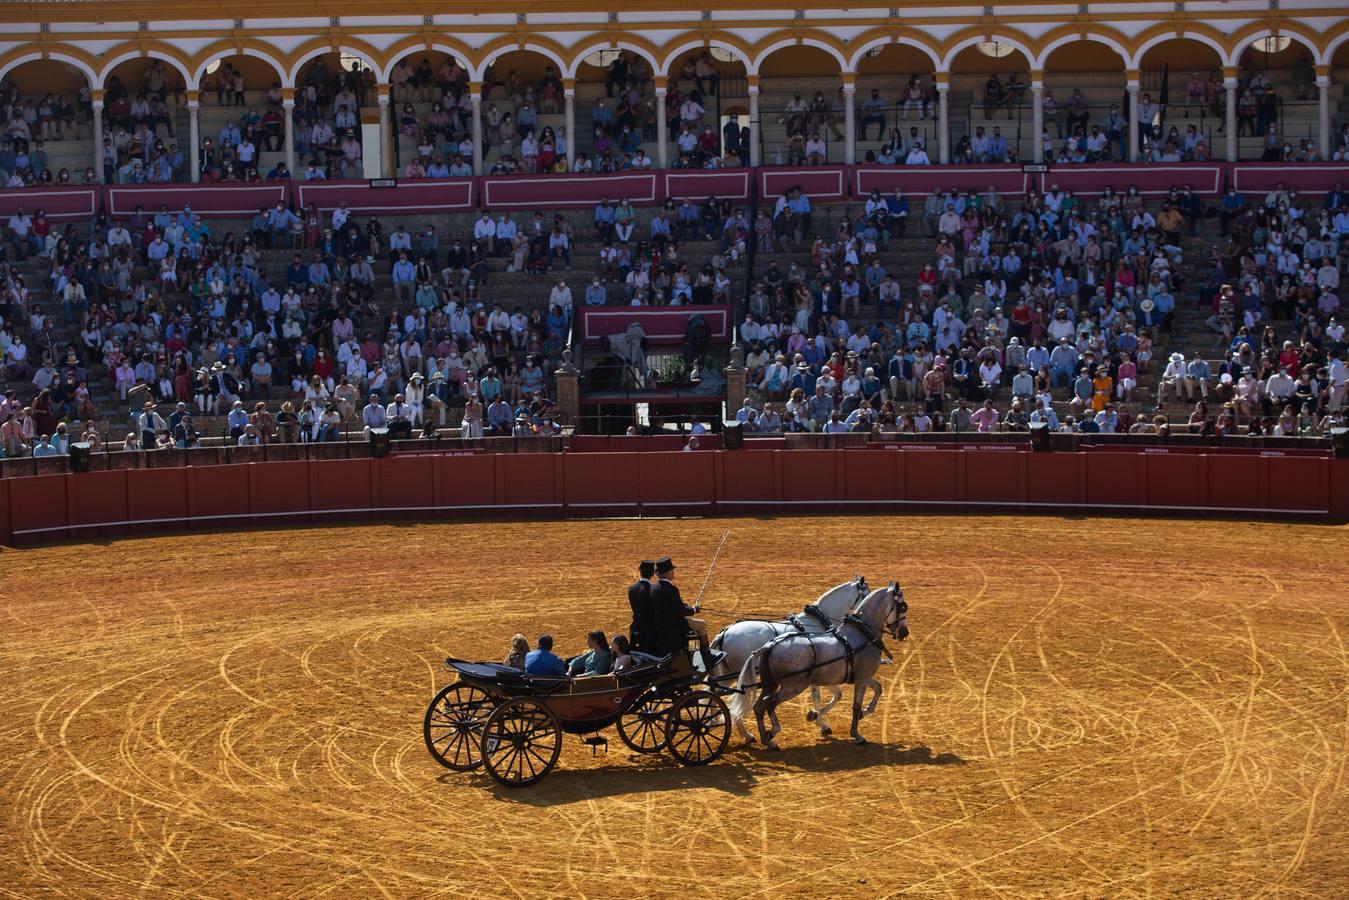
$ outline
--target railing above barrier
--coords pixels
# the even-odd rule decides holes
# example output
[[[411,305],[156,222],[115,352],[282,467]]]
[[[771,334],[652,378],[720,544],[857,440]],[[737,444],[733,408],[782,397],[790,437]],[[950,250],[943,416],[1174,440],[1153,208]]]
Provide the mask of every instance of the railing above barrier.
[[[889,193],[896,189],[923,198],[933,189],[994,190],[1015,196],[1033,189],[1042,192],[1053,184],[1092,197],[1108,185],[1120,191],[1134,184],[1145,197],[1158,198],[1187,183],[1202,199],[1215,199],[1229,182],[1240,190],[1262,195],[1280,183],[1293,190],[1320,192],[1349,177],[1349,163],[1201,163],[1085,165],[1049,165],[1042,171],[1007,165],[874,165],[771,166],[717,170],[656,170],[599,175],[585,174],[510,175],[438,179],[359,181],[295,181],[223,184],[103,185],[41,186],[0,189],[0,217],[7,218],[20,206],[31,214],[42,208],[55,222],[89,220],[102,208],[115,218],[129,218],[139,206],[151,214],[163,205],[176,212],[187,205],[204,218],[246,218],[280,200],[298,208],[313,202],[326,211],[344,200],[356,214],[424,215],[477,209],[520,210],[592,207],[602,199],[626,198],[636,206],[660,205],[667,199],[718,197],[740,203],[749,199],[751,179],[757,179],[760,193],[770,199],[797,185],[817,203],[866,197],[873,188]]]

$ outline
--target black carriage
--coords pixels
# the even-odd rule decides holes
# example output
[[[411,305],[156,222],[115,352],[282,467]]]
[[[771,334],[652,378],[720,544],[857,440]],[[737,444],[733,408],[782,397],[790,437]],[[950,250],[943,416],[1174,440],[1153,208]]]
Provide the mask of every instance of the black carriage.
[[[607,747],[607,739],[596,733],[616,724],[622,742],[639,754],[667,750],[684,765],[699,766],[713,762],[724,752],[731,730],[730,714],[721,696],[732,689],[702,683],[702,672],[695,669],[687,650],[661,659],[639,655],[640,665],[617,674],[574,677],[541,677],[499,664],[446,659],[446,665],[458,675],[457,680],[438,692],[426,710],[423,729],[426,746],[438,763],[457,771],[471,771],[483,765],[493,778],[505,786],[521,787],[540,781],[557,763],[564,733],[581,735],[591,748]]]

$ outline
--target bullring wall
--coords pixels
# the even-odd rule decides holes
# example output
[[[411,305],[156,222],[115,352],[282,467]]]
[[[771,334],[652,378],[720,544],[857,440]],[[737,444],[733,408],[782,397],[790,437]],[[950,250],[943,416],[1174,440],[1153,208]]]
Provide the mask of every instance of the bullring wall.
[[[0,542],[13,545],[58,540],[82,540],[197,527],[218,529],[399,519],[525,517],[649,516],[868,511],[983,512],[1258,517],[1280,517],[1311,521],[1349,522],[1349,460],[1268,452],[1237,454],[1142,452],[1035,453],[1016,445],[876,451],[848,449],[522,454],[402,455],[376,459],[328,459],[53,474],[0,480]]]

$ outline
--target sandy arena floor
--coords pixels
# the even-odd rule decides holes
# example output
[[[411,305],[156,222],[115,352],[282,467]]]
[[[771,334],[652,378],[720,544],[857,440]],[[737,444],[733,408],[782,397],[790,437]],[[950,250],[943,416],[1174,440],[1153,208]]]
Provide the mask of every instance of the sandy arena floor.
[[[1187,891],[1204,896],[1349,894],[1349,529],[1290,525],[1005,518],[837,518],[424,525],[181,536],[0,553],[4,624],[0,640],[0,893],[16,895],[405,896],[878,896],[892,894],[1129,896]],[[537,787],[509,792],[481,774],[450,773],[428,757],[419,728],[446,654],[500,658],[513,632],[552,631],[564,652],[579,650],[585,629],[627,623],[624,587],[639,556],[674,553],[688,597],[695,593],[723,529],[732,533],[704,602],[719,611],[789,611],[859,570],[876,583],[897,576],[906,588],[912,637],[880,673],[887,692],[864,728],[873,746],[821,739],[795,706],[785,711],[782,753],[733,747],[711,768],[685,770],[665,755],[638,758],[613,738],[606,757],[567,737],[557,770]]]

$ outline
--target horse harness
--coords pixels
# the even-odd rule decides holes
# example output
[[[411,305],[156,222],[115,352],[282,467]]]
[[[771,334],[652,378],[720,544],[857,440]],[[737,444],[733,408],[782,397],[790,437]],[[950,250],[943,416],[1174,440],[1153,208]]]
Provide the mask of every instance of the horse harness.
[[[872,646],[878,647],[884,659],[889,660],[893,658],[881,635],[875,632],[863,619],[851,612],[843,617],[843,623],[852,625],[861,631],[866,640],[861,646],[853,647],[845,635],[841,633],[831,620],[820,611],[816,605],[810,604],[804,611],[825,626],[829,634],[839,640],[844,649],[844,655],[824,662],[818,661],[818,652],[814,643],[810,642],[812,661],[810,665],[794,672],[786,673],[783,678],[810,672],[841,660],[845,661],[845,677],[842,683],[851,683],[853,679],[856,654]],[[745,685],[740,688],[759,687],[778,680],[769,670],[757,685]],[[896,597],[895,606],[900,615],[907,611],[907,603]],[[787,620],[803,634],[806,629],[794,615]]]

